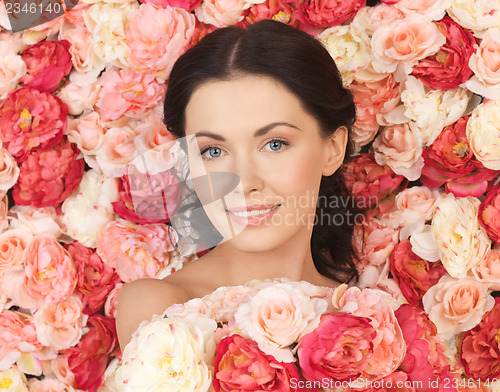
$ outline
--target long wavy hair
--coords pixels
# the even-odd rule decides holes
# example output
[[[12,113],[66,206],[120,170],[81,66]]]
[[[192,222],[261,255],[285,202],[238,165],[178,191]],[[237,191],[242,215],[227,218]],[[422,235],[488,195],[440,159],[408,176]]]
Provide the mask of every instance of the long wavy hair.
[[[282,83],[300,100],[304,108],[318,120],[323,138],[328,136],[344,125],[348,130],[349,134],[344,163],[352,159],[353,145],[351,137],[353,124],[355,120],[355,107],[351,92],[343,86],[341,76],[333,59],[321,42],[307,33],[283,23],[272,20],[262,20],[246,27],[231,26],[218,29],[207,35],[178,58],[170,73],[164,103],[164,113],[163,120],[168,130],[177,137],[185,137],[185,109],[194,90],[203,83],[210,81],[228,81],[243,75],[268,76]],[[353,250],[352,239],[354,224],[352,217],[358,212],[346,187],[341,165],[332,176],[322,176],[316,211],[317,218],[312,232],[311,247],[314,264],[320,274],[329,278],[344,282],[358,276],[354,262],[355,254]],[[335,199],[343,202],[327,202]]]

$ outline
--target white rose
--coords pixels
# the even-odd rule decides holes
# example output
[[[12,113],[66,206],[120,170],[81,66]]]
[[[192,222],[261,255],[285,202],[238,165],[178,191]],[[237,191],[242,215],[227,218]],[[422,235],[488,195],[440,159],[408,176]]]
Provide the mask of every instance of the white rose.
[[[28,392],[27,379],[24,373],[19,370],[17,366],[13,365],[13,366],[6,370],[0,371],[0,385],[2,392]]]
[[[326,311],[328,304],[326,300],[318,298],[311,298],[303,294],[300,290],[285,283],[276,283],[271,286],[262,289],[247,301],[241,304],[235,315],[235,319],[238,326],[244,334],[257,342],[260,349],[266,353],[274,356],[278,361],[291,362],[295,361],[291,351],[287,347],[316,328],[319,324],[320,316]]]
[[[421,133],[424,146],[429,146],[437,137],[446,126],[451,124],[458,120],[464,113],[471,97],[472,93],[466,89],[460,88],[445,91],[439,90],[432,90],[425,87],[421,81],[410,75],[404,83],[405,90],[401,93],[401,99],[405,108],[404,115],[408,118],[413,121],[413,125],[417,127]]]
[[[123,351],[121,367],[117,368],[115,379],[120,391],[127,392],[159,391],[166,390],[174,392],[180,391],[207,392],[212,382],[212,368],[207,364],[207,360],[213,359],[215,354],[215,347],[213,334],[217,327],[215,320],[204,318],[199,318],[191,320],[186,320],[174,318],[166,318],[155,314],[150,322],[144,321],[134,333],[130,342]]]
[[[466,127],[466,136],[471,149],[476,157],[486,168],[494,170],[500,170],[500,100],[485,100],[482,104],[477,107],[472,113]]]
[[[432,233],[430,224],[426,224],[420,232],[414,233],[410,236],[410,243],[412,246],[412,250],[415,254],[423,259],[431,262],[435,262],[440,259],[439,246],[435,240]]]
[[[447,10],[448,15],[456,22],[464,28],[472,30],[476,36],[481,37],[482,34],[486,29],[500,25],[500,3],[496,0],[452,0],[450,7]]]
[[[470,269],[479,263],[481,259],[485,257],[488,251],[491,247],[491,241],[484,228],[479,224],[478,217],[478,208],[481,202],[477,198],[470,196],[457,198],[452,194],[448,194],[440,199],[431,225],[431,229],[434,237],[439,246],[440,258],[444,267],[450,276],[459,279],[465,277]]]
[[[113,207],[111,203],[119,200],[117,180],[109,177],[98,171],[93,169],[85,172],[78,189],[74,194],[65,200],[62,206],[62,219],[66,226],[65,230],[68,235],[77,240],[85,246],[95,248],[97,247],[96,239],[98,234],[108,223],[114,219],[114,214]]]

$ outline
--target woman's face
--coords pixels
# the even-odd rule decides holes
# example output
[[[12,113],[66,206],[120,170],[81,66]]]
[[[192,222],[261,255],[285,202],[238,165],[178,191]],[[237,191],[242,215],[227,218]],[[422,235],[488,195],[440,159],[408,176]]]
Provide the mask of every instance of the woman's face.
[[[194,91],[186,108],[186,138],[197,142],[199,149],[189,151],[190,167],[196,190],[205,205],[205,211],[214,225],[232,245],[243,251],[252,252],[270,250],[303,237],[309,240],[314,222],[317,198],[321,177],[333,174],[343,161],[347,139],[347,130],[342,127],[332,136],[325,139],[321,136],[318,122],[301,105],[300,101],[280,83],[269,77],[257,76],[245,76],[229,81],[216,81],[204,83]],[[210,181],[196,181],[196,177],[202,178],[204,173],[227,172],[236,174],[241,182],[238,187],[228,186],[223,177],[212,176]],[[213,200],[220,199],[215,203],[207,204],[207,195]],[[225,192],[229,192],[223,203],[220,198]]]

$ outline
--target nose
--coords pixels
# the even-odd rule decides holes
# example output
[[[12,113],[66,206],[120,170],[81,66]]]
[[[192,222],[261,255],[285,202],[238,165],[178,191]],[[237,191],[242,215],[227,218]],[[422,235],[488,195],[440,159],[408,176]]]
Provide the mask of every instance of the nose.
[[[234,173],[238,175],[240,179],[241,183],[241,188],[245,195],[249,195],[253,192],[260,190],[264,187],[264,181],[263,176],[265,175],[265,171],[261,170],[251,157],[247,155],[243,156],[240,155],[234,159],[233,168]]]

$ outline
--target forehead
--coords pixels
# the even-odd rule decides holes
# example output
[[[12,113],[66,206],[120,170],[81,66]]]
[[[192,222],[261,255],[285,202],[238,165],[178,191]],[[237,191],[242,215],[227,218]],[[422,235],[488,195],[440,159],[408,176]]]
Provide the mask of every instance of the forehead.
[[[239,127],[251,130],[257,129],[264,123],[280,120],[298,123],[305,120],[315,121],[303,108],[299,99],[283,85],[274,79],[269,77],[251,75],[228,81],[212,81],[204,83],[194,90],[186,108],[186,134],[209,128],[214,131],[219,130],[223,131],[230,128]]]

